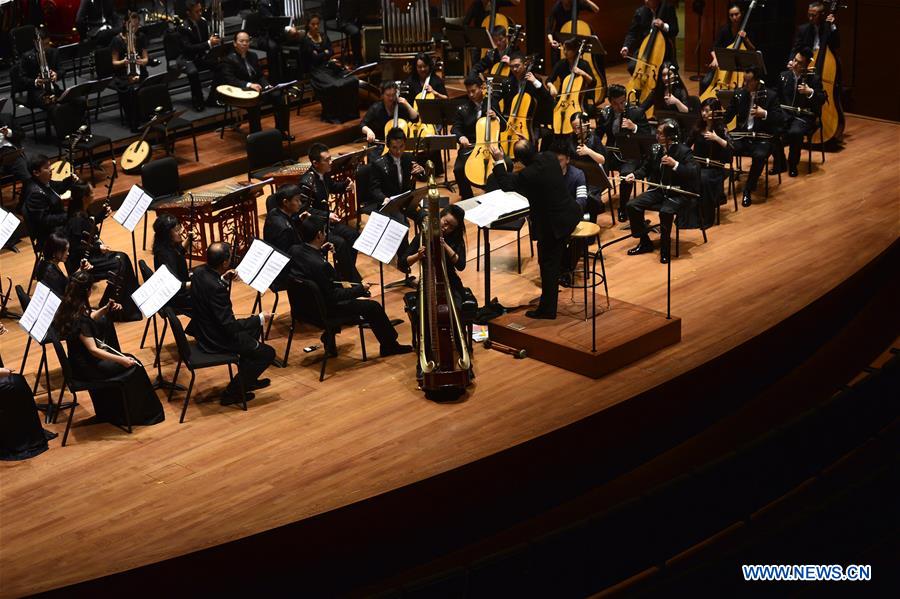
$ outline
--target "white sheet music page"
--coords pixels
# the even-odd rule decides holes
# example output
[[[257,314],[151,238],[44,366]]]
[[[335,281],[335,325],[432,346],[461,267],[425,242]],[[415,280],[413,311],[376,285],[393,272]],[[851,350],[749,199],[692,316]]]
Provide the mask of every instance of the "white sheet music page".
[[[367,255],[372,256],[380,240],[384,233],[388,223],[393,222],[389,218],[377,212],[374,212],[370,214],[366,224],[353,246],[353,248]]]
[[[280,274],[291,258],[273,248],[274,251],[271,253],[251,285],[255,289],[261,293],[264,293],[271,286],[273,282]]]
[[[38,281],[34,294],[29,302],[28,306],[25,310],[18,323],[29,334],[36,321],[42,307],[48,295],[51,293],[49,287]]]
[[[145,318],[149,318],[160,310],[181,288],[182,284],[163,264],[151,277],[132,294],[132,299],[141,311]]]
[[[376,248],[375,252],[373,252],[372,257],[384,263],[388,263],[395,256],[400,245],[407,235],[409,227],[394,220],[388,219],[388,224],[384,233]]]
[[[132,233],[145,214],[149,206],[153,199],[150,195],[143,193],[138,200],[134,208],[122,226]]]
[[[251,286],[267,260],[274,250],[273,248],[261,240],[254,239],[249,249],[237,267],[236,270],[242,281]]]
[[[39,342],[43,342],[46,336],[48,330],[52,324],[57,310],[61,303],[61,299],[51,291],[48,295],[45,302],[31,331],[32,337]]]
[[[120,224],[124,226],[129,217],[135,209],[140,199],[145,193],[139,186],[133,185],[123,201],[118,211],[113,215],[113,219]]]
[[[465,219],[480,227],[487,227],[503,216],[515,212],[528,209],[529,203],[525,197],[515,192],[507,192],[500,190],[496,190],[477,197],[478,206],[473,207],[465,206],[466,213]]]
[[[18,228],[19,222],[15,215],[0,208],[0,248],[4,247],[16,229]]]

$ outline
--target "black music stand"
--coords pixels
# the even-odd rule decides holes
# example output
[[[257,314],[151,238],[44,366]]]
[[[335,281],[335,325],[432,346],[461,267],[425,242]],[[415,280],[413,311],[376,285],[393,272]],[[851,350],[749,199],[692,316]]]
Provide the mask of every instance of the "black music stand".
[[[624,134],[620,133],[616,138],[616,143],[622,157],[622,160],[626,162],[640,162],[649,152],[650,147],[658,142],[655,135],[641,135],[637,134],[633,135]]]
[[[88,99],[90,95],[95,93],[99,95],[112,82],[112,76],[104,79],[88,81],[68,88],[61,94],[57,101],[59,103],[63,103],[69,99],[85,98],[85,106],[87,121],[90,125],[90,110],[88,104]]]
[[[656,109],[654,115],[659,123],[666,119],[672,119],[678,123],[681,131],[682,139],[682,143],[687,136],[695,127],[700,118],[699,114],[689,113],[685,113],[675,110],[668,110]]]
[[[733,99],[735,94],[735,90],[731,89],[725,90],[716,90],[716,96],[722,106],[723,110],[727,110],[731,103]]]
[[[279,39],[281,35],[285,32],[285,28],[291,25],[292,16],[272,16],[270,17],[264,17],[262,20],[260,29],[264,30],[269,37],[275,39]]]
[[[205,60],[212,62],[219,62],[229,53],[233,50],[233,41],[223,41],[220,44],[211,48],[205,55]]]
[[[456,149],[458,143],[454,135],[435,135],[416,139],[416,151],[426,152],[424,153],[440,152],[444,166],[444,181],[441,185],[453,192],[453,183],[449,181],[448,174],[452,167],[450,165],[450,151]]]
[[[168,88],[168,84],[179,78],[180,72],[176,70],[170,71],[168,70],[148,77],[139,83],[138,89],[142,89],[154,85],[166,85]]]
[[[385,205],[375,210],[381,214],[389,217],[394,214],[399,214],[409,219],[409,212],[412,207],[417,205],[419,200],[424,197],[423,190],[427,193],[427,186],[414,190],[410,190],[394,197]],[[379,270],[381,293],[381,302],[383,307],[385,303],[384,289],[404,286],[415,288],[411,274],[405,273],[404,279],[386,284],[384,282],[383,262],[379,261]]]
[[[369,75],[379,66],[379,62],[372,62],[357,67],[342,74],[341,77],[344,78],[348,78],[354,76],[361,79],[365,76]]]
[[[344,169],[348,164],[354,161],[359,162],[365,157],[365,149],[355,151],[340,155],[334,158],[332,162],[332,171]]]
[[[762,53],[758,51],[741,50],[729,48],[715,48],[716,58],[718,62],[720,71],[728,71],[737,72],[744,71],[751,68],[759,68],[763,74],[767,73]]]

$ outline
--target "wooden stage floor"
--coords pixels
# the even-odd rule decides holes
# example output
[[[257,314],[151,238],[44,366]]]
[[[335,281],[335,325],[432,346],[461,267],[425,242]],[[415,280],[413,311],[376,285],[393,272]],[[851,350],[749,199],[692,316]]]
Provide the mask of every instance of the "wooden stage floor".
[[[819,165],[816,154],[813,175],[772,182],[771,197],[738,212],[723,208],[721,226],[710,229],[707,245],[696,230],[683,234],[681,257],[673,262],[672,313],[682,318],[682,341],[596,381],[529,359],[521,360],[477,346],[474,353],[477,379],[464,402],[440,405],[426,400],[416,388],[412,355],[361,362],[357,337],[349,331],[338,337],[339,357],[331,361],[325,382],[317,382],[319,352],[305,354],[299,349],[318,340],[318,332],[299,332],[288,369],[269,368],[272,386],[258,394],[246,413],[217,404],[226,372],[201,371],[185,424],[177,423],[181,401],[166,404],[166,421],[128,435],[111,425],[91,423],[92,406],[85,396],[77,412],[67,448],[52,440],[50,451],[25,462],[0,464],[0,596],[16,596],[56,588],[189,553],[328,512],[462,466],[610,408],[726,352],[789,317],[854,274],[896,240],[900,231],[900,173],[892,159],[900,153],[900,124],[848,116],[846,146]],[[655,254],[627,257],[628,243],[615,245],[606,254],[611,296],[664,313],[666,302],[665,270]],[[493,292],[508,307],[528,303],[539,295],[537,263],[523,234],[523,275],[516,275],[515,235],[493,235]],[[0,253],[2,273],[25,285],[33,257],[24,242],[21,254]],[[11,332],[0,340],[7,365],[19,365],[26,337],[13,321],[4,322]],[[152,349],[137,350],[143,323],[130,323],[118,329],[123,348],[150,364]],[[482,277],[475,269],[475,232],[470,227],[468,264],[462,278],[481,299]],[[254,297],[249,287],[237,284],[233,296],[237,312],[249,312]],[[122,228],[110,225],[104,229],[104,241],[115,248],[131,246]],[[288,323],[283,314],[273,329],[270,344],[283,353]],[[387,292],[388,315],[403,319],[400,289]],[[169,342],[163,354],[163,373],[170,377],[174,369],[174,346]],[[622,235],[620,228],[610,228],[608,213],[600,216],[604,240]],[[377,280],[377,266],[361,256],[361,269],[368,280]],[[39,357],[32,352],[26,374],[31,381]],[[401,341],[410,340],[409,324],[399,326]],[[52,357],[54,387],[60,383],[58,366]],[[561,292],[561,302],[570,302],[569,292]],[[62,433],[63,424],[49,427]]]

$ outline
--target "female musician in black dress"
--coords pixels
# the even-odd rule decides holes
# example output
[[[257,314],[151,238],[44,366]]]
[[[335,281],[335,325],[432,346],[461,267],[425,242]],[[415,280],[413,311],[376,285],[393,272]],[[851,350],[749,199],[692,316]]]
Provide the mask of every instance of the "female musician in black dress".
[[[162,422],[165,418],[164,410],[154,391],[144,368],[134,357],[120,352],[117,343],[104,343],[100,340],[101,334],[98,318],[116,306],[109,302],[98,310],[91,310],[88,303],[91,287],[91,277],[88,272],[79,271],[73,274],[53,323],[54,328],[59,336],[67,342],[68,358],[74,371],[87,380],[99,380],[117,383],[115,387],[109,387],[89,392],[98,420],[121,426],[134,425],[150,425]]]
[[[653,92],[640,106],[645,113],[652,107],[656,109],[674,111],[685,113],[700,114],[700,102],[699,97],[689,95],[684,83],[679,74],[677,64],[665,62],[660,70],[659,80]]]
[[[321,16],[313,12],[309,17],[306,35],[301,41],[301,59],[304,66],[311,74],[311,84],[322,105],[322,121],[338,124],[358,118],[358,100],[359,80],[354,76],[344,77],[345,69],[333,60],[333,50],[332,43],[326,32],[321,31]]]
[[[3,366],[2,358],[0,358],[0,417],[0,460],[9,461],[29,459],[48,449],[47,440],[57,437],[56,433],[44,430],[41,425],[31,388],[21,374],[13,373]],[[0,322],[0,336],[7,331]]]
[[[717,98],[709,98],[702,103],[700,113],[702,118],[689,136],[686,144],[693,149],[693,157],[700,159],[707,158],[718,163],[730,165],[733,155],[733,145],[722,118],[723,113],[721,104]],[[724,184],[728,173],[726,169],[711,163],[706,165],[699,159],[701,194],[701,208],[705,225],[713,224],[717,205],[724,204],[727,200],[724,188]],[[687,226],[691,225],[692,214],[687,214]]]
[[[191,309],[190,289],[191,284],[186,255],[190,242],[189,238],[182,239],[182,225],[176,217],[167,213],[161,213],[153,224],[154,232],[154,237],[152,249],[154,258],[154,269],[159,270],[163,265],[174,276],[182,282],[182,287],[168,303],[176,313],[190,315]]]
[[[140,20],[138,13],[131,13],[123,24],[121,33],[111,40],[109,47],[112,54],[113,78],[111,86],[116,90],[127,121],[132,131],[137,132],[140,118],[137,103],[137,87],[139,83],[148,77],[149,56],[147,51],[148,43],[144,34],[139,32]],[[129,63],[128,48],[128,40],[129,31],[133,32],[135,56],[133,65]]]
[[[123,311],[119,316],[124,321],[136,321],[142,319],[142,314],[131,298],[131,294],[138,288],[138,283],[131,260],[124,252],[111,250],[99,238],[98,223],[112,212],[108,206],[96,218],[88,214],[86,207],[93,202],[93,187],[89,184],[76,184],[71,189],[71,196],[68,207],[68,221],[64,230],[69,242],[68,257],[65,262],[68,273],[74,273],[85,259],[91,266],[94,280],[110,280],[114,277],[122,284],[117,300],[123,307]],[[105,303],[106,295],[101,303]],[[113,291],[108,287],[108,293]]]
[[[405,81],[408,91],[406,95],[409,102],[413,103],[417,97],[421,97],[423,89],[428,93],[433,94],[435,99],[448,99],[448,94],[443,80],[433,71],[434,67],[432,57],[424,53],[418,53],[415,58],[415,72],[411,73]]]
[[[464,219],[465,213],[463,208],[452,203],[440,212],[440,220],[442,235],[442,242],[449,268],[448,275],[451,290],[457,308],[461,305],[464,294],[464,287],[457,271],[465,270],[466,263],[466,232]],[[424,257],[426,249],[421,242],[421,234],[417,234],[410,244],[406,255],[399,257],[409,268]]]
[[[38,265],[36,273],[36,280],[42,283],[61,298],[64,294],[68,283],[68,278],[59,265],[68,263],[70,248],[69,242],[63,231],[54,231],[47,237],[42,250],[42,257]]]

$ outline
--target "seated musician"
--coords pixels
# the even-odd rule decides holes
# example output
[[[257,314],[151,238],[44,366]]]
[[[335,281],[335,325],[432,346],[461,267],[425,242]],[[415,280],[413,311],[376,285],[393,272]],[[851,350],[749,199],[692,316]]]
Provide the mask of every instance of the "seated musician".
[[[509,55],[509,63],[511,76],[509,80],[511,84],[504,88],[505,92],[501,98],[503,113],[507,119],[511,116],[516,100],[520,93],[529,95],[531,99],[531,104],[528,115],[518,115],[527,117],[531,138],[536,141],[541,138],[540,129],[533,126],[539,116],[544,116],[552,111],[552,97],[548,89],[530,70],[526,69],[524,57],[518,51]]]
[[[209,24],[202,16],[203,8],[203,0],[188,0],[186,7],[186,18],[177,29],[181,46],[181,54],[176,63],[184,70],[190,84],[193,107],[198,112],[203,111],[207,102],[204,98],[200,77],[200,70],[213,70],[215,65],[207,60],[207,55],[211,49],[221,44],[222,40],[214,33],[210,31]]]
[[[789,64],[789,70],[781,73],[777,91],[780,104],[800,109],[801,113],[784,109],[782,126],[789,149],[787,163],[789,177],[797,177],[798,168],[804,137],[814,132],[817,127],[817,117],[826,99],[821,80],[816,74],[808,72],[813,52],[808,48],[801,48]],[[775,172],[783,172],[785,163],[783,150],[775,152]]]
[[[313,13],[309,15],[306,35],[301,41],[301,58],[305,67],[311,74],[311,84],[322,106],[321,119],[327,122],[338,124],[357,118],[359,101],[359,81],[355,76],[344,77],[345,69],[334,60],[333,44],[326,32],[320,29],[322,20],[320,15]]]
[[[627,103],[627,94],[623,85],[614,84],[609,87],[608,96],[609,105],[603,108],[597,120],[597,132],[601,138],[605,138],[607,146],[617,147],[617,138],[621,135],[629,135],[634,134],[645,135],[650,134],[652,130],[642,109],[638,106]],[[634,171],[638,165],[635,160],[626,160],[619,153],[611,152],[607,154],[605,166],[607,172],[617,171],[623,177]],[[628,180],[622,180],[619,187],[620,201],[618,209],[618,222],[625,222],[629,219],[626,210],[633,186]]]
[[[752,157],[752,161],[743,193],[742,205],[748,208],[752,203],[752,194],[756,189],[759,178],[765,168],[773,149],[772,139],[780,127],[781,115],[777,94],[772,90],[767,89],[760,78],[761,72],[757,69],[749,69],[744,72],[744,86],[736,90],[722,120],[726,123],[730,123],[732,119],[737,118],[737,125],[733,132],[733,146],[735,155]],[[762,134],[763,138],[754,138],[752,134]]]
[[[583,215],[587,215],[587,220],[595,222],[600,206],[596,205],[595,200],[589,197],[586,177],[584,171],[572,163],[574,156],[564,142],[554,148],[562,172],[566,190],[569,196],[575,199],[580,208]]]
[[[292,25],[287,25],[280,29],[267,26],[266,19],[287,16],[300,16],[289,9],[284,1],[262,0],[256,4],[256,10],[242,11],[243,19],[241,27],[251,35],[251,47],[266,52],[269,81],[277,84],[284,80],[284,61],[282,53],[283,46],[300,41],[305,35],[305,31]]]
[[[465,162],[471,153],[475,143],[480,143],[476,138],[476,124],[482,116],[489,116],[495,124],[500,126],[500,130],[505,130],[505,124],[496,116],[500,114],[498,96],[492,96],[492,103],[488,107],[481,78],[469,76],[464,81],[468,100],[457,108],[451,132],[456,138],[460,146],[454,166],[454,177],[459,189],[461,200],[473,197],[472,185],[465,175]]]
[[[333,244],[338,274],[346,281],[357,282],[362,280],[356,266],[357,252],[352,246],[360,235],[357,231],[343,223],[338,215],[330,210],[329,195],[344,193],[353,186],[351,181],[334,181],[331,175],[332,156],[327,146],[317,142],[311,146],[309,152],[311,167],[300,179],[298,192],[305,201],[305,211],[328,220],[327,233],[327,241]]]
[[[491,5],[495,4],[495,14],[499,13],[500,9],[517,5],[519,4],[521,0],[486,0],[472,0],[463,18],[463,26],[473,28],[484,28],[490,31],[490,21]],[[479,48],[470,48],[470,64],[475,65],[479,60],[481,52]],[[489,20],[485,26],[485,19]]]
[[[24,135],[20,127],[16,126],[11,114],[0,114],[0,174],[7,175],[13,175],[16,179],[24,184],[30,177],[27,160],[21,151]],[[6,157],[9,155],[16,154],[16,158]]]
[[[31,177],[23,187],[22,196],[22,213],[29,230],[29,234],[38,247],[42,247],[48,235],[57,228],[65,225],[67,218],[60,194],[67,190],[74,184],[75,180],[71,179],[59,184],[51,183],[50,159],[46,156],[39,153],[31,158],[28,167]]]
[[[235,33],[233,40],[235,52],[228,55],[219,64],[219,74],[218,81],[224,84],[247,90],[253,90],[260,93],[270,86],[262,71],[257,56],[250,51],[251,37],[246,31],[242,30]],[[276,128],[280,130],[284,139],[291,142],[296,138],[289,133],[290,117],[288,106],[282,102],[282,95],[279,90],[260,97],[266,97],[273,107]],[[250,132],[256,132],[261,130],[261,114],[259,104],[247,108],[247,117],[250,124]]]
[[[328,314],[335,316],[360,316],[367,321],[380,344],[380,355],[384,357],[392,355],[410,353],[412,349],[411,345],[403,345],[397,342],[398,334],[381,305],[373,300],[363,299],[370,296],[370,283],[356,283],[345,286],[340,283],[333,268],[322,253],[327,243],[324,228],[325,220],[314,216],[303,220],[300,225],[300,233],[303,243],[294,254],[304,278],[314,282],[323,296]],[[323,336],[326,351],[333,355],[337,355],[334,337]],[[291,300],[292,306],[300,306],[303,302]]]
[[[582,58],[575,65],[575,60],[578,54],[580,44],[574,37],[564,42],[563,46],[565,54],[564,60],[557,62],[548,78],[549,92],[555,98],[559,93],[563,92],[562,85],[568,75],[572,73],[583,77],[582,88],[584,90],[594,87],[596,80],[592,74],[592,70],[588,62]]]
[[[411,73],[405,81],[406,92],[405,96],[409,102],[414,102],[416,98],[423,96],[423,91],[427,94],[432,94],[435,99],[440,99],[445,100],[449,98],[444,82],[441,77],[434,72],[434,66],[432,57],[425,53],[418,53],[415,58],[415,72]]]
[[[690,148],[679,142],[680,134],[679,126],[674,120],[666,119],[657,128],[657,143],[636,171],[627,175],[627,179],[633,183],[636,178],[659,184],[675,186],[690,192],[697,193],[697,166],[694,162]],[[639,244],[626,253],[631,256],[653,251],[653,244],[649,238],[644,216],[646,210],[659,211],[661,240],[660,251],[660,262],[664,264],[670,261],[671,230],[676,215],[683,212],[690,204],[690,198],[674,191],[666,191],[650,186],[646,191],[630,201],[627,206],[631,227],[631,236],[639,240]]]
[[[815,0],[809,3],[807,14],[808,22],[798,26],[793,41],[791,53],[792,57],[803,48],[809,48],[814,52],[818,51],[823,43],[834,53],[836,54],[840,46],[840,37],[835,15],[832,11],[825,17],[825,3],[820,0]]]
[[[494,48],[488,50],[482,58],[473,65],[469,73],[469,77],[478,76],[486,78],[495,64],[499,63],[508,64],[509,60],[509,52],[514,49],[509,49],[509,36],[506,28],[502,26],[496,26],[491,33]]]
[[[64,77],[63,73],[60,68],[58,50],[52,47],[49,34],[44,28],[37,30],[40,38],[50,76],[49,82],[41,78],[39,60],[36,49],[31,49],[22,54],[19,68],[20,88],[27,90],[29,104],[33,106],[43,106],[51,113],[54,107],[53,101],[63,93],[59,83]]]
[[[191,282],[192,316],[186,332],[195,337],[199,346],[203,351],[215,353],[222,352],[237,353],[240,359],[238,373],[226,388],[220,402],[223,406],[254,399],[254,391],[269,386],[271,380],[258,378],[272,362],[275,352],[273,348],[259,341],[263,329],[274,316],[266,312],[240,319],[235,318],[228,284],[237,274],[229,268],[231,261],[231,245],[223,242],[214,242],[207,249],[205,263],[193,271]],[[245,393],[243,397],[240,392],[242,385]]]
[[[105,339],[100,319],[118,307],[111,301],[96,310],[92,310],[89,304],[92,282],[90,272],[79,271],[73,274],[53,321],[53,326],[60,338],[66,340],[68,358],[79,379],[91,381],[103,381],[109,384],[88,391],[98,421],[112,423],[119,426],[134,425],[153,425],[165,420],[165,413],[144,368],[135,357],[121,352],[117,340]]]
[[[373,144],[377,140],[379,135],[385,134],[388,123],[392,121],[395,105],[398,110],[398,118],[410,121],[418,121],[418,114],[405,98],[399,95],[399,84],[395,81],[382,82],[382,96],[381,100],[372,104],[368,109],[362,120],[361,127],[368,143]],[[382,153],[382,147],[375,147],[368,153],[368,161],[371,165]]]
[[[389,132],[387,141],[389,152],[376,160],[372,166],[370,183],[371,187],[371,199],[383,208],[390,198],[400,194],[414,189],[416,180],[423,180],[425,171],[423,167],[414,161],[410,153],[405,152],[406,146],[406,134],[399,128],[394,128]],[[394,213],[386,215],[394,220],[406,224],[408,215]],[[398,256],[404,255],[408,246],[408,240],[404,239],[398,249]],[[402,262],[397,264],[402,267]]]
[[[701,108],[701,119],[688,137],[687,143],[696,158],[705,158],[730,166],[733,155],[732,140],[721,117],[723,113],[719,99],[712,97],[703,102]],[[727,172],[725,168],[712,164],[706,165],[700,162],[701,209],[703,213],[703,225],[713,224],[716,206],[724,204],[727,199],[724,188]],[[701,223],[693,223],[693,211],[687,214],[687,226],[700,226]]]
[[[568,140],[568,148],[569,154],[586,160],[590,160],[601,166],[605,164],[608,151],[602,141],[600,132],[593,128],[586,132],[585,127],[589,125],[589,119],[587,113],[577,112],[570,117],[573,131]]]
[[[561,32],[562,26],[571,21],[572,7],[573,0],[556,0],[550,10],[548,15],[546,32],[548,41],[554,50],[558,49],[561,45],[556,36]],[[577,0],[578,3],[577,8],[578,13],[585,10],[589,10],[594,13],[599,13],[599,6],[590,0]],[[554,66],[558,59],[553,52],[554,56],[553,62]]]
[[[82,42],[92,42],[99,47],[108,46],[111,40],[117,35],[121,28],[121,17],[116,11],[114,0],[81,0],[76,16],[75,24]]]
[[[679,30],[676,8],[673,3],[668,3],[661,9],[662,0],[644,0],[644,5],[636,10],[619,54],[624,58],[635,57],[643,41],[651,32],[654,28],[662,33],[665,37],[666,44],[665,61],[677,64],[675,43]],[[635,63],[630,61],[629,72],[633,71]]]
[[[63,229],[69,241],[70,250],[66,263],[67,272],[73,273],[81,266],[83,260],[90,264],[95,281],[117,277],[122,285],[118,302],[123,307],[119,320],[128,321],[143,320],[142,313],[130,296],[139,286],[130,257],[124,252],[113,250],[100,240],[97,224],[112,213],[108,206],[94,216],[88,214],[87,209],[93,201],[93,188],[90,184],[80,183],[72,186],[68,207],[68,221]]]
[[[154,270],[159,270],[164,265],[170,273],[182,283],[181,289],[167,303],[176,313],[190,315],[192,305],[190,296],[191,284],[190,273],[185,253],[190,249],[191,233],[182,238],[183,227],[174,215],[166,213],[159,213],[153,225],[154,237],[152,246]]]
[[[700,97],[690,95],[678,73],[677,65],[672,63],[663,63],[658,82],[653,91],[641,105],[645,112],[651,108],[674,111],[685,113],[700,114]]]
[[[123,25],[120,34],[110,42],[110,49],[112,53],[113,75],[112,87],[116,89],[128,123],[133,133],[138,131],[139,121],[139,112],[137,104],[137,84],[148,77],[147,67],[149,60],[147,49],[148,43],[145,35],[139,31],[140,21],[138,13],[131,13]],[[135,56],[132,62],[128,55],[128,41],[129,31],[134,37],[134,44]]]
[[[280,187],[272,198],[275,204],[266,214],[263,230],[263,240],[287,255],[292,256],[302,242],[299,232],[300,221],[309,217],[309,212],[302,212],[303,197],[300,186],[293,184],[288,184]],[[283,270],[277,280],[280,285],[286,288],[289,284],[290,278],[302,276],[297,268],[296,262],[292,260],[289,266]]]

